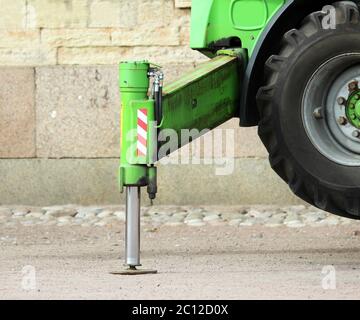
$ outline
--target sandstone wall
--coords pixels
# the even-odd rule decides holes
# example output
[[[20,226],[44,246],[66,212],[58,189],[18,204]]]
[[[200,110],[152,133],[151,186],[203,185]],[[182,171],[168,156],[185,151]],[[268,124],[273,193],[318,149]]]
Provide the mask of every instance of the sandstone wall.
[[[191,1],[185,0],[0,0],[0,160],[0,176],[3,180],[0,189],[0,203],[50,204],[75,202],[82,203],[113,203],[119,198],[116,188],[116,165],[119,155],[119,100],[117,63],[122,60],[147,59],[163,65],[167,82],[194,68],[197,64],[206,60],[201,54],[189,48],[190,14]],[[237,120],[232,120],[221,127],[235,129],[235,154],[237,167],[233,176],[222,180],[212,174],[206,166],[163,168],[159,169],[166,179],[161,181],[163,193],[158,200],[162,203],[217,203],[221,201],[235,204],[239,201],[250,203],[273,203],[294,202],[287,189],[271,171],[266,161],[267,153],[256,135],[256,128],[240,129]],[[190,172],[196,172],[200,179],[206,175],[206,183],[195,185]],[[273,190],[276,195],[266,195],[266,186],[276,186]],[[211,181],[218,182],[209,187]]]

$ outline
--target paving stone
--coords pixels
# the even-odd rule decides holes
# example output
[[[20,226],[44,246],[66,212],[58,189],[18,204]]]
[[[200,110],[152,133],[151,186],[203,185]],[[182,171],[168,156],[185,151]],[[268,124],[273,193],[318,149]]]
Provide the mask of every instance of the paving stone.
[[[204,216],[203,215],[202,213],[195,213],[191,212],[185,219],[185,223],[186,221],[197,220],[202,220]]]
[[[114,216],[115,216],[121,221],[125,221],[126,219],[126,215],[124,211],[116,211],[115,213],[114,211]]]
[[[50,210],[46,212],[46,215],[52,216],[56,218],[64,217],[68,216],[71,217],[75,217],[77,213],[77,211],[76,209],[68,208],[60,208],[58,209],[50,209]]]
[[[194,219],[185,220],[185,224],[190,225],[195,223],[196,224],[204,221],[201,220],[203,219],[198,219],[194,218]]]
[[[299,213],[305,210],[307,208],[303,205],[298,205],[296,206],[292,206],[285,208],[286,211],[292,213]]]
[[[246,214],[240,213],[246,211],[243,209],[216,208],[216,210],[191,207],[161,206],[155,206],[153,207],[143,207],[141,219],[142,224],[157,228],[164,226],[179,226],[184,225],[201,227],[206,225],[210,226],[227,225],[235,227],[239,226],[244,227],[249,226],[280,227],[285,225],[290,228],[302,228],[308,226],[314,227],[331,226],[335,226],[339,224],[352,224],[355,226],[360,226],[360,222],[317,211],[306,209],[302,213],[294,212],[287,212],[288,208],[267,208],[264,206],[252,208],[247,208]],[[40,208],[36,207],[15,206],[10,208],[4,206],[0,208],[0,223],[6,225],[15,225],[19,223],[23,225],[30,226],[42,224],[63,226],[70,225],[74,225],[103,227],[109,225],[116,224],[121,225],[125,220],[125,213],[122,206],[84,207],[79,207],[75,205],[64,205],[60,206],[53,206]]]
[[[218,214],[214,214],[212,215],[208,215],[203,218],[203,221],[206,222],[216,221],[220,220],[220,216]]]
[[[69,222],[70,224],[71,217],[67,216],[62,216],[58,218],[57,217],[57,221],[60,223],[65,223]]]
[[[184,221],[184,217],[182,216],[173,216],[169,218],[167,222],[168,223],[183,223]]]
[[[278,227],[283,225],[283,219],[279,218],[272,217],[274,218],[270,218],[267,222],[266,220],[266,225],[270,227]]]
[[[340,220],[335,216],[329,216],[331,217],[327,217],[325,220],[328,225],[336,225],[340,224]]]
[[[97,222],[93,225],[95,226],[102,227],[107,225],[108,224],[104,221],[101,221]]]
[[[111,216],[112,214],[113,216],[113,212],[109,210],[104,210],[106,211],[103,211],[96,216],[99,218],[106,218]]]
[[[20,209],[18,210],[13,211],[13,216],[18,217],[22,217],[26,216],[29,212],[30,211],[25,209],[23,210]]]
[[[44,213],[40,212],[31,212],[27,214],[26,217],[27,218],[40,218],[44,216]]]
[[[233,220],[236,219],[244,219],[245,217],[245,215],[241,213],[222,213],[221,215],[222,219],[226,220],[227,221]]]
[[[173,214],[173,218],[174,217],[180,218],[184,220],[184,219],[188,214],[187,212],[183,211],[182,212],[178,212]]]

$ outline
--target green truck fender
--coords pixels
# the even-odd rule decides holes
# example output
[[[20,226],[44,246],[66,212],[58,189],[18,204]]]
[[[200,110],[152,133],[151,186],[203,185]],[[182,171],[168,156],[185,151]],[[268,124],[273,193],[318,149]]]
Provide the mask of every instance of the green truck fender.
[[[222,46],[227,47],[240,46],[248,50],[249,57],[248,64],[243,76],[238,114],[240,121],[240,126],[245,127],[257,126],[259,121],[259,115],[256,103],[256,95],[259,88],[263,83],[264,67],[266,61],[272,54],[276,54],[284,34],[288,31],[299,26],[302,20],[310,13],[322,9],[325,5],[332,4],[332,0],[257,0],[193,0],[192,7],[191,36],[191,47],[210,57]],[[244,10],[245,14],[238,14],[238,10]],[[250,15],[250,19],[245,17]]]

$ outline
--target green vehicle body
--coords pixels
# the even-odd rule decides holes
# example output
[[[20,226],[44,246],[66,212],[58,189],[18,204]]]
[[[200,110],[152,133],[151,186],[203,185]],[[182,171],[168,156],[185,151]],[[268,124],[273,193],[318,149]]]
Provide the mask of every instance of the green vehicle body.
[[[196,129],[199,133],[191,137],[191,141],[202,135],[203,129],[211,130],[230,119],[236,117],[240,118],[240,126],[254,126],[258,124],[259,118],[255,100],[256,93],[263,78],[264,62],[272,54],[285,31],[295,27],[306,15],[316,9],[320,9],[328,1],[284,0],[192,0],[191,34],[191,47],[212,58],[192,72],[163,88],[161,119],[156,119],[157,110],[155,98],[148,95],[150,62],[145,61],[120,63],[119,85],[121,93],[121,156],[119,174],[120,190],[128,186],[148,187],[149,198],[154,199],[157,188],[155,163],[167,154],[158,153],[167,142],[159,140],[159,133],[172,129],[179,138],[183,129],[191,130]],[[147,148],[147,156],[136,155],[138,109],[146,109],[148,117]],[[172,153],[185,144],[177,139],[170,148]]]
[[[263,79],[264,65],[268,57],[276,51],[284,33],[298,26],[306,15],[321,9],[326,5],[330,4],[329,0],[208,0],[192,0],[191,37],[191,47],[211,57],[223,46],[231,48],[240,46],[248,52],[248,65],[244,72],[240,90],[240,99],[236,116],[240,118],[240,126],[247,127],[258,125],[259,117],[255,97]]]
[[[156,191],[156,171],[154,165],[157,161],[166,156],[169,151],[175,151],[190,141],[181,139],[183,130],[188,130],[192,132],[191,139],[195,139],[204,134],[206,130],[215,128],[235,116],[239,99],[240,67],[246,60],[246,53],[243,49],[219,51],[216,57],[178,80],[164,87],[162,98],[162,116],[160,121],[156,120],[155,110],[156,103],[154,99],[148,97],[149,78],[148,73],[150,66],[149,62],[125,62],[120,64],[119,71],[119,83],[121,94],[121,156],[119,174],[120,172],[120,190],[127,186],[137,186],[141,187],[148,186],[149,195],[153,198]],[[147,150],[146,155],[138,155],[137,148],[139,129],[138,110],[146,110],[147,118],[146,144]],[[169,143],[167,137],[174,137]],[[167,135],[161,138],[163,132]]]
[[[261,35],[268,23],[284,4],[287,0],[192,0],[191,35],[191,48],[199,50],[209,54],[207,50],[213,44],[222,39],[236,37],[240,39],[243,47],[247,49],[250,57],[253,54],[255,46]]]

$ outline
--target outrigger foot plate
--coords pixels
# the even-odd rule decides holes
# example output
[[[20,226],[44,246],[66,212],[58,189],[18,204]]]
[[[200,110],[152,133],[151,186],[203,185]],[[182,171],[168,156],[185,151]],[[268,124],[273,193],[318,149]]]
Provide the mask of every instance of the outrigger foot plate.
[[[125,269],[121,271],[110,272],[111,274],[116,275],[141,275],[152,274],[156,274],[157,272],[157,270],[150,270],[142,269],[138,269],[135,267],[131,267],[127,269]]]

